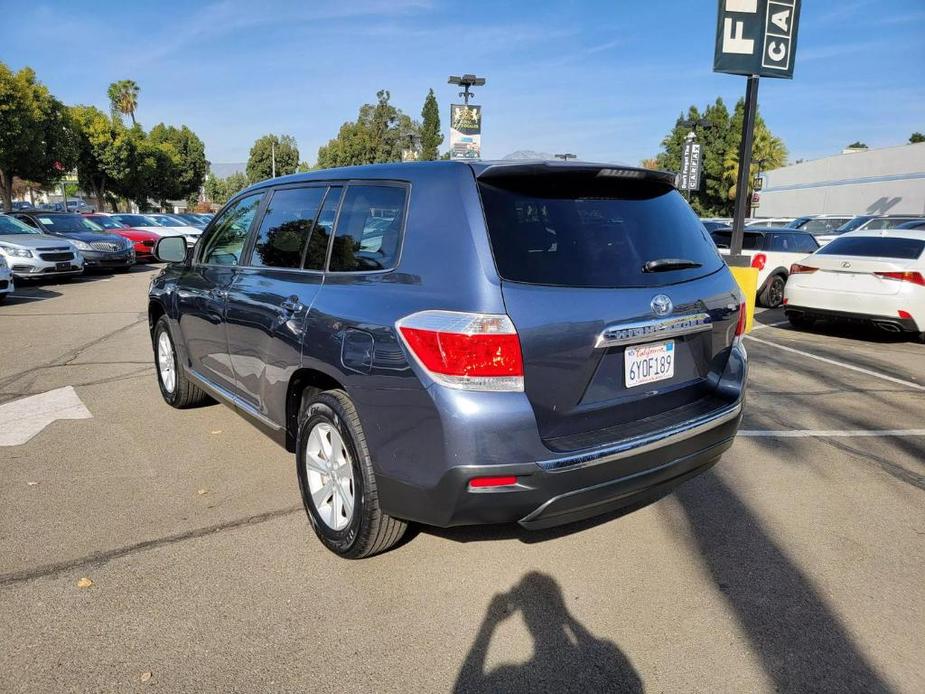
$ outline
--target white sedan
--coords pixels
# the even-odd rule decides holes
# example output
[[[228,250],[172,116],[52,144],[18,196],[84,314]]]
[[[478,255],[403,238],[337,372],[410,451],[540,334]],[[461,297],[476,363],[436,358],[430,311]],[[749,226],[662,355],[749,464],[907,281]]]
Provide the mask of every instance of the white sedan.
[[[809,328],[819,319],[842,318],[864,321],[890,333],[913,333],[921,342],[925,342],[925,231],[905,229],[847,232],[811,255],[792,265],[784,294],[785,313],[794,327]]]

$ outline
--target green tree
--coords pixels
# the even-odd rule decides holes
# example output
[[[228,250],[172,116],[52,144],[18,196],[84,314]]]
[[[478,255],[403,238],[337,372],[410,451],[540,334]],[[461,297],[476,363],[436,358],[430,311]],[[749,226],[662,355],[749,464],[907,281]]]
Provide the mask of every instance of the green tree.
[[[12,192],[14,176],[48,186],[76,163],[75,129],[68,109],[52,95],[42,83],[38,82],[32,68],[25,68],[14,74],[5,64],[0,63],[0,195],[5,213],[12,211]]]
[[[159,201],[186,199],[199,192],[208,171],[209,162],[206,160],[204,144],[196,134],[185,125],[179,128],[161,123],[153,127],[148,137],[154,145],[164,151],[159,158],[159,162],[164,168],[160,177],[161,185],[154,195]]]
[[[749,195],[752,183],[759,173],[786,165],[788,152],[782,140],[771,133],[760,114],[756,113],[752,157],[749,174]],[[734,202],[737,191],[737,180],[739,169],[739,149],[737,143],[728,149],[724,162],[724,177],[728,187],[728,197],[731,207]],[[739,99],[732,120],[732,129],[740,139],[744,121],[744,101]]]
[[[389,103],[390,93],[386,90],[380,90],[377,94],[377,104],[366,104],[361,107],[356,121],[347,122],[342,125],[337,136],[319,149],[316,168],[325,168],[401,161],[401,153],[408,133],[420,136],[420,125]]]
[[[140,87],[132,80],[120,80],[109,84],[108,93],[113,115],[120,114],[130,116],[133,125],[136,125],[135,113],[137,109]]]
[[[914,132],[909,138],[909,144],[913,144],[925,142],[925,134],[918,132]]]
[[[274,134],[268,134],[257,139],[251,149],[246,168],[247,175],[251,182],[255,182],[273,177],[273,160],[275,155],[275,172],[276,176],[288,175],[296,172],[299,162],[299,151],[294,138],[289,135],[278,136]]]
[[[76,106],[71,108],[71,114],[76,127],[77,163],[78,180],[82,189],[90,193],[95,200],[97,209],[104,210],[107,199],[107,192],[114,181],[118,181],[127,174],[125,166],[127,141],[127,130],[120,121],[91,106]]]
[[[217,204],[222,205],[235,194],[249,185],[248,177],[243,173],[239,172],[235,172],[225,178],[220,178],[211,173],[207,177],[204,184],[206,198],[210,201]]]
[[[428,161],[436,160],[439,156],[439,147],[444,140],[441,130],[439,107],[433,89],[429,89],[422,111],[422,124],[420,129],[421,145],[421,159]]]
[[[847,149],[868,149],[868,146],[864,143],[860,141],[856,141],[848,146]]]

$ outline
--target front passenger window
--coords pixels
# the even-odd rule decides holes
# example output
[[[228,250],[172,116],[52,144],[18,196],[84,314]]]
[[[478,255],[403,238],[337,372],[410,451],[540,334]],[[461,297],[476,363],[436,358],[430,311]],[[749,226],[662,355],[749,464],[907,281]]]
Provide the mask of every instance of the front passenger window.
[[[216,222],[210,233],[200,258],[200,263],[215,265],[238,265],[247,239],[248,233],[264,194],[258,193],[242,198],[226,210]]]

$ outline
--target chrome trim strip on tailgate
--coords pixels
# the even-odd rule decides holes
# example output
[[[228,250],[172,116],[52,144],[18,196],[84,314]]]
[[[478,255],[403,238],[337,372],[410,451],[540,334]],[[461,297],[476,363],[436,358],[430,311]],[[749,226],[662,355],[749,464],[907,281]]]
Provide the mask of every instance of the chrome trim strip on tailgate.
[[[650,320],[616,324],[606,327],[597,338],[594,347],[599,348],[630,344],[638,344],[660,340],[666,338],[708,331],[712,329],[712,319],[706,312]]]
[[[616,444],[579,454],[536,463],[547,472],[563,472],[613,461],[643,453],[686,440],[732,420],[739,416],[743,407],[741,400],[732,405],[682,423],[653,433],[627,439]]]

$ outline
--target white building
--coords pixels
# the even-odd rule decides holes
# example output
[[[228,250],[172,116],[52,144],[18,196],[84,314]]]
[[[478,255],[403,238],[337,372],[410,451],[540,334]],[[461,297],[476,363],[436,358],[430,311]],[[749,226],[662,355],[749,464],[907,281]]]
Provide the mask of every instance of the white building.
[[[881,149],[856,150],[830,157],[805,162],[763,173],[764,182],[754,214],[763,217],[779,217],[826,213],[839,214],[925,214],[925,142]]]

